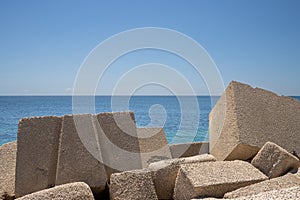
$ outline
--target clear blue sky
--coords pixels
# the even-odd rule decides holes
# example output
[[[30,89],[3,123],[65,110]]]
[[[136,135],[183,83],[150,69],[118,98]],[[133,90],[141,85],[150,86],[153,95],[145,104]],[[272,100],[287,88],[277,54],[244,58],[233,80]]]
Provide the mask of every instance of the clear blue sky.
[[[77,1],[57,0],[41,1],[35,0],[18,1],[0,0],[0,95],[38,95],[42,94],[55,95],[69,94],[80,65],[91,50],[104,39],[125,30],[142,27],[162,27],[177,30],[193,38],[205,48],[214,60],[219,69],[226,86],[232,79],[271,90],[277,93],[287,95],[300,95],[300,1],[294,0],[231,0],[217,1],[209,0],[179,1],[175,0],[127,1],[95,1],[87,0]],[[153,61],[153,56],[160,52],[145,52],[141,54],[137,53],[131,60],[137,59],[139,64]],[[192,72],[183,68],[183,73],[188,77],[193,77]],[[170,56],[162,54],[158,57],[163,60],[167,60]],[[113,71],[107,77],[115,76],[117,70]],[[125,60],[121,64],[125,65],[130,59]],[[167,61],[171,66],[174,61]]]

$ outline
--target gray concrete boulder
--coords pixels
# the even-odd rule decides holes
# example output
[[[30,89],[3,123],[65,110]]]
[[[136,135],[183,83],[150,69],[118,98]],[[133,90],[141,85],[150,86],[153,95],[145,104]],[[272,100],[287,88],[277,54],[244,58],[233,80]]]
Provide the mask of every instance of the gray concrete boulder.
[[[247,200],[251,199],[252,200],[256,200],[277,199],[285,199],[294,200],[299,199],[300,195],[300,187],[294,187],[290,188],[286,188],[284,189],[274,190],[257,194],[250,196],[242,197],[234,199],[236,200]]]
[[[174,158],[178,158],[194,156],[202,154],[206,154],[209,153],[209,143],[207,142],[193,142],[191,143],[173,144],[170,145],[169,144],[173,159]]]
[[[150,164],[148,168],[152,173],[152,176],[154,183],[157,195],[159,199],[172,199],[175,183],[175,182],[179,168],[181,164],[208,162],[212,162],[217,160],[212,156],[207,154],[202,154],[204,155],[200,155],[186,158],[181,158],[166,160],[161,161],[153,163]]]
[[[295,99],[289,97],[279,96],[271,92],[257,88],[252,88],[251,86],[232,81],[211,112],[209,117],[210,123],[210,153],[215,156],[218,160],[236,160],[234,159],[247,160],[253,158],[262,146],[269,141],[276,143],[291,153],[294,152],[300,156],[300,136],[299,132],[300,128],[300,103]]]
[[[249,163],[242,161],[219,161],[215,162],[208,162],[188,164],[181,165],[176,179],[174,191],[174,200],[190,199],[197,197],[222,197],[226,193],[237,189],[243,187],[259,182],[266,180],[267,178],[264,174],[254,167]]]
[[[40,191],[18,198],[18,200],[65,200],[63,199],[72,200],[79,200],[77,199],[84,200],[94,200],[93,194],[91,190],[87,184],[82,182],[74,182],[76,183],[71,183],[58,186]]]
[[[61,117],[48,116],[50,117],[38,117],[21,119],[18,126],[17,147],[15,192],[16,197],[18,197],[54,186],[55,182],[56,171],[58,151],[60,131],[61,129]]]
[[[114,112],[112,113],[101,113],[97,115],[98,122],[96,125],[98,135],[98,139],[102,157],[103,162],[106,166],[107,177],[109,178],[112,173],[120,172],[125,171],[136,169],[142,169],[142,157],[141,159],[139,140],[138,140],[134,114],[133,112]]]
[[[10,200],[14,199],[15,195],[15,173],[16,161],[17,143],[15,142],[9,142],[11,143],[3,144],[0,148],[0,199],[9,200]]]
[[[157,195],[156,194],[150,171],[144,170],[133,170],[131,171],[127,171],[125,172],[112,174],[110,180],[110,199],[113,200],[134,200],[149,199],[153,200],[158,199]]]
[[[267,192],[273,190],[278,190],[286,188],[289,188],[297,186],[300,187],[300,177],[298,177],[294,174],[289,173],[284,176],[264,181],[251,185],[241,188],[231,192],[225,193],[224,198],[230,199],[237,198],[245,196],[249,196],[264,192]]]
[[[137,133],[139,141],[140,151],[142,159],[142,163],[143,167],[144,168],[148,167],[150,163],[156,162],[161,160],[170,159],[172,158],[170,148],[169,148],[167,139],[163,128],[137,128]]]
[[[84,182],[88,184],[92,189],[94,193],[98,193],[104,190],[106,185],[107,179],[106,173],[104,165],[100,162],[101,158],[100,148],[98,145],[97,134],[97,130],[94,125],[95,121],[97,120],[95,116],[88,114],[82,115],[67,115],[63,116],[58,158],[56,178],[55,184],[59,185],[72,182]],[[79,131],[81,131],[81,136],[79,135]]]
[[[260,170],[266,175],[270,178],[273,178],[281,176],[292,170],[297,170],[300,165],[298,158],[297,158],[288,152],[284,149],[274,143],[270,142],[267,142],[261,149],[251,162],[251,164]]]

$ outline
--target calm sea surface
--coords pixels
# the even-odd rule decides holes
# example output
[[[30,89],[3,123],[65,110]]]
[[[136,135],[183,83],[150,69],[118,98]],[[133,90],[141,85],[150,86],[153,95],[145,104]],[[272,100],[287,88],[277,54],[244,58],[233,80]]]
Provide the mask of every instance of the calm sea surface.
[[[134,111],[137,124],[138,127],[149,126],[147,127],[163,126],[169,143],[179,143],[191,141],[208,141],[208,117],[210,112],[218,97],[201,96],[197,97],[188,97],[162,96],[141,96],[123,97],[95,96],[95,113],[114,111]],[[18,125],[18,120],[24,117],[41,116],[53,115],[60,116],[73,113],[71,96],[0,96],[0,145],[11,141],[16,140]],[[300,97],[294,97],[299,100]],[[112,104],[112,98],[114,103]]]

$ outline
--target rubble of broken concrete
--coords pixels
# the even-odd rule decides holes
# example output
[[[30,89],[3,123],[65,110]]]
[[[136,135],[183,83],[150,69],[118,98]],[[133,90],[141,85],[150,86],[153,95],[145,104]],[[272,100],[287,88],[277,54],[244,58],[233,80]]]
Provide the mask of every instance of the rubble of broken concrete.
[[[300,103],[292,98],[280,96],[268,91],[232,81],[210,114],[210,141],[184,144],[177,144],[169,145],[163,128],[136,128],[134,112],[123,112],[76,115],[66,115],[62,117],[48,116],[44,117],[24,118],[19,121],[17,141],[0,146],[0,199],[5,200],[18,199],[22,200],[49,199],[80,199],[87,200],[98,199],[125,200],[150,199],[179,200],[224,198],[225,199],[295,199],[300,198],[300,163],[299,159],[300,151]]]

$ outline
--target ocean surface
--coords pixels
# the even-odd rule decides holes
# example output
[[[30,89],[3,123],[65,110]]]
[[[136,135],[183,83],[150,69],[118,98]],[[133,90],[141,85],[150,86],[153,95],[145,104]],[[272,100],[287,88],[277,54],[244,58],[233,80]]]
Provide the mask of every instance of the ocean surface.
[[[219,97],[202,96],[194,97],[158,96],[138,96],[126,97],[96,96],[94,100],[95,104],[93,113],[116,111],[134,111],[136,122],[138,127],[164,127],[165,132],[169,143],[180,143],[194,141],[208,141],[209,137],[208,130],[208,117],[211,110]],[[19,119],[24,117],[43,116],[47,116],[52,115],[61,116],[74,113],[72,105],[72,96],[0,96],[0,145],[12,141],[16,140],[17,136],[18,124]],[[300,97],[294,97],[299,100]]]

